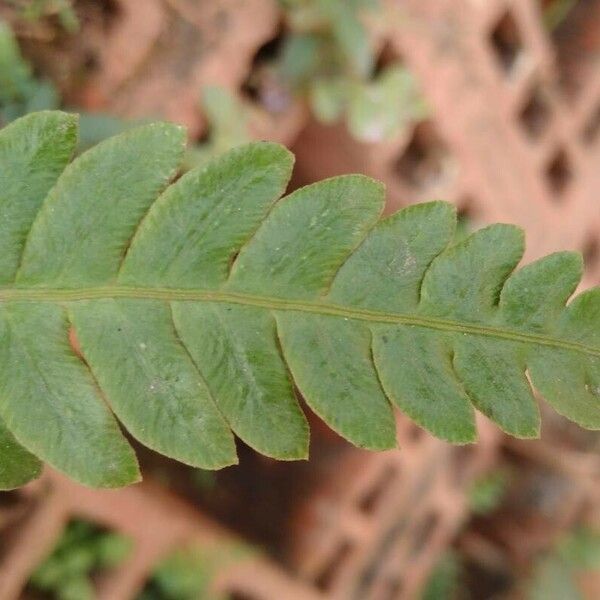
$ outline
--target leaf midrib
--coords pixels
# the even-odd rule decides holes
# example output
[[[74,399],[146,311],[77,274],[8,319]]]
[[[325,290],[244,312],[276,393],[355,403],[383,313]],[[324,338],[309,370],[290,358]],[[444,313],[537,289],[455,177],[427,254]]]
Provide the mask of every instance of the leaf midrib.
[[[577,342],[534,333],[462,322],[428,316],[393,313],[307,300],[294,300],[222,291],[152,287],[148,288],[121,286],[105,286],[75,289],[31,288],[18,287],[12,288],[0,288],[0,302],[13,301],[30,301],[58,303],[102,299],[126,299],[161,300],[166,302],[179,301],[212,302],[257,307],[272,310],[301,312],[338,317],[374,323],[414,326],[454,333],[474,335],[523,343],[534,344],[582,353],[591,356],[600,358],[600,349]]]

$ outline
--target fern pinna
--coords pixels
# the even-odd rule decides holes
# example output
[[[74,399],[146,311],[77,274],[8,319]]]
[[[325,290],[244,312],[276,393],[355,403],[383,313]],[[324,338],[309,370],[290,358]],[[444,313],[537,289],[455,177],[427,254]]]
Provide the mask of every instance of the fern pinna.
[[[169,184],[178,171],[186,140],[182,128],[164,123],[143,126],[103,142],[69,164],[77,139],[77,117],[59,112],[41,112],[22,118],[0,132],[0,487],[11,489],[38,475],[43,461],[90,486],[122,486],[140,478],[136,458],[116,421],[144,445],[190,465],[212,469],[236,463],[234,434],[264,455],[290,460],[306,458],[310,433],[294,389],[330,427],[358,446],[379,451],[396,446],[394,406],[436,436],[458,444],[476,440],[475,408],[513,436],[537,437],[540,420],[532,384],[557,411],[585,427],[600,428],[600,287],[583,293],[564,306],[581,279],[581,256],[571,252],[556,253],[515,271],[523,252],[523,233],[511,225],[491,225],[454,244],[455,213],[451,204],[436,202],[412,206],[382,220],[384,191],[380,183],[359,175],[336,177],[295,191],[281,200],[292,170],[293,156],[278,144],[259,142],[243,146]],[[73,327],[83,354],[78,357],[68,340]]]

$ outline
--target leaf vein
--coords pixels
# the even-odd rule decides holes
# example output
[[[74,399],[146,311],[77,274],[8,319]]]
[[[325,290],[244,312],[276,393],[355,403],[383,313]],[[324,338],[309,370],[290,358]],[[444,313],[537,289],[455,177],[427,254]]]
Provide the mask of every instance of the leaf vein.
[[[101,287],[74,289],[28,288],[21,287],[9,288],[0,288],[0,302],[19,301],[52,302],[73,302],[98,299],[123,298],[166,301],[213,302],[246,306],[252,306],[272,310],[280,310],[333,316],[374,323],[384,323],[419,327],[436,330],[508,340],[513,342],[539,345],[577,352],[594,357],[600,358],[600,349],[575,341],[556,338],[541,334],[450,320],[435,317],[378,311],[316,301],[298,300],[210,290],[199,290],[168,288],[108,287]]]

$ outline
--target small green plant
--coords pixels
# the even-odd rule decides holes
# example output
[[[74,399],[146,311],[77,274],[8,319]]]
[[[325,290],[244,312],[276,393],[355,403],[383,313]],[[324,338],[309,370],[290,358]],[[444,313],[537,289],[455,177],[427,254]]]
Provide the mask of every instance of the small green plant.
[[[600,570],[600,534],[587,528],[579,527],[569,533],[556,544],[554,548],[540,558],[535,565],[533,576],[527,587],[526,593],[528,600],[585,600],[577,584],[577,576],[585,571]]]
[[[509,473],[506,469],[498,468],[477,478],[471,485],[468,491],[469,504],[472,512],[478,515],[483,515],[488,514],[495,510],[501,503],[505,495],[510,478]]]
[[[395,136],[409,124],[422,119],[429,113],[411,73],[398,62],[393,62],[378,71],[374,54],[367,32],[361,20],[361,14],[379,9],[379,3],[369,0],[281,0],[289,30],[284,37],[282,55],[278,66],[283,81],[295,91],[308,97],[313,112],[320,121],[330,123],[340,120],[344,115],[350,133],[357,139],[368,142],[375,142]]]
[[[456,551],[449,550],[440,558],[431,573],[425,585],[421,596],[421,600],[452,600],[461,596],[463,568],[461,557]]]
[[[396,448],[394,406],[439,438],[461,444],[476,441],[475,408],[512,435],[528,439],[539,435],[540,417],[532,386],[561,414],[587,428],[600,429],[600,287],[581,293],[565,305],[582,278],[582,257],[575,252],[557,252],[515,271],[524,251],[523,231],[507,224],[490,225],[455,244],[456,210],[446,202],[417,204],[381,220],[385,193],[382,184],[361,175],[338,176],[297,190],[278,202],[290,179],[294,157],[283,147],[266,141],[243,145],[176,180],[185,148],[185,130],[169,123],[147,124],[102,142],[69,163],[77,142],[77,116],[45,111],[19,119],[0,132],[0,480],[0,487],[13,488],[38,475],[42,460],[88,486],[122,486],[140,479],[135,453],[119,429],[116,418],[137,440],[163,454],[202,469],[217,469],[237,462],[234,434],[265,455],[289,461],[308,457],[309,429],[294,389],[330,427],[359,447],[376,450]],[[81,358],[68,343],[71,327],[78,338]]]
[[[137,600],[227,600],[229,594],[220,594],[214,588],[215,579],[220,571],[225,568],[232,562],[238,561],[252,555],[250,549],[237,543],[229,542],[209,549],[199,545],[192,545],[179,549],[167,557],[156,569]]]
[[[59,98],[56,90],[50,82],[38,80],[34,77],[30,66],[23,58],[12,31],[8,25],[0,21],[0,124],[5,124],[32,111],[59,108]]]
[[[200,104],[208,124],[208,133],[205,140],[196,145],[189,148],[184,161],[184,169],[188,170],[192,168],[202,166],[212,159],[237,146],[251,141],[248,124],[249,120],[249,110],[238,98],[222,87],[212,86],[206,86],[202,91]]]
[[[132,550],[131,542],[127,537],[103,530],[86,521],[76,520],[69,523],[52,554],[32,574],[29,584],[31,589],[43,592],[56,600],[92,600],[96,597],[92,579],[95,573],[116,567],[126,559]]]
[[[0,124],[6,124],[31,112],[57,109],[63,104],[58,91],[52,82],[35,77],[32,68],[22,55],[13,32],[8,25],[0,21]],[[127,120],[101,113],[81,113],[80,118],[79,139],[78,150],[81,151],[110,136],[115,135],[132,127],[139,125],[141,121]]]

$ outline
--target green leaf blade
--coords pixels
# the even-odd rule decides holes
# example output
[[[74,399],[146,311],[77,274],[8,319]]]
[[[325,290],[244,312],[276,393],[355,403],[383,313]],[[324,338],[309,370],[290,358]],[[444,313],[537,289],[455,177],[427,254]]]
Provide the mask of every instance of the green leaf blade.
[[[77,116],[56,111],[48,111],[31,114],[18,120],[0,131],[0,210],[2,217],[0,224],[0,284],[8,283],[13,281],[21,259],[24,243],[33,221],[46,196],[68,163],[74,151],[77,140]]]
[[[8,303],[0,307],[0,416],[17,441],[35,455],[84,484],[99,487],[117,487],[138,481],[139,473],[134,452],[120,432],[116,422],[107,408],[89,373],[68,346],[68,323],[65,312],[61,307],[46,303]]]
[[[349,253],[356,248],[375,224],[383,208],[384,198],[382,185],[366,176],[350,175],[332,178],[300,189],[281,200],[269,214],[249,243],[242,249],[233,266],[227,288],[233,291],[261,294],[264,290],[265,281],[269,281],[269,295],[296,298],[313,298],[328,290],[333,278]]]
[[[484,322],[490,319],[496,307],[502,286],[522,258],[524,250],[524,236],[522,230],[510,225],[496,224],[477,231],[462,242],[448,248],[435,259],[425,275],[422,283],[420,309],[421,313],[471,322]]]
[[[3,491],[11,490],[22,486],[35,479],[41,474],[42,466],[41,461],[19,444],[0,419],[0,490]]]
[[[536,349],[531,352],[528,362],[529,371],[533,384],[537,388],[548,403],[560,414],[583,427],[593,430],[600,430],[600,357],[586,357],[582,359],[581,353],[567,350]]]
[[[600,328],[598,325],[600,318],[600,287],[596,287],[589,290],[584,291],[571,301],[561,316],[558,328],[558,334],[567,337],[572,340],[590,347],[596,348],[600,347]]]
[[[208,469],[219,468],[237,463],[234,441],[205,384],[178,338],[171,316],[170,307],[164,303],[134,300],[112,300],[108,299],[74,304],[71,308],[71,313],[84,356],[118,418],[137,439],[152,449],[192,466]]]
[[[471,402],[454,370],[452,362],[452,346],[449,336],[440,336],[428,330],[415,327],[388,327],[378,326],[374,332],[373,352],[379,376],[386,393],[395,405],[418,424],[438,437],[454,443],[464,444],[475,441],[476,435],[474,411]]]
[[[565,362],[568,366],[571,362],[570,377],[574,373],[579,373],[579,384],[576,389],[578,393],[576,398],[565,406],[561,406],[560,410],[555,406],[557,411],[585,427],[592,429],[600,429],[600,352],[596,351],[593,356],[587,356],[585,361],[581,362],[578,370],[574,368],[573,360]],[[600,348],[600,288],[596,287],[581,293],[568,305],[560,320],[559,331],[564,335],[590,349]],[[577,408],[577,415],[573,410]],[[566,371],[564,366],[562,372]]]
[[[454,365],[458,376],[464,382],[465,388],[476,408],[500,426],[503,431],[520,438],[539,438],[540,422],[539,410],[525,374],[526,366],[525,347],[499,340],[475,339],[466,340],[463,336],[455,336],[453,343],[455,352]]]
[[[349,306],[357,306],[388,311],[407,312],[413,310],[418,306],[422,279],[432,260],[446,248],[453,236],[456,223],[456,211],[450,204],[442,202],[430,202],[409,207],[381,220],[372,230],[357,250],[351,254],[336,274],[328,298],[332,303]]]
[[[174,125],[159,123],[138,127],[104,141],[77,158],[64,172],[44,204],[31,228],[17,280],[20,285],[42,285],[50,287],[73,287],[104,283],[114,280],[129,242],[142,216],[161,190],[175,174],[183,154],[185,135],[183,129]]]
[[[549,329],[554,331],[567,301],[575,290],[583,274],[583,262],[580,254],[573,252],[558,252],[538,260],[512,273],[506,282],[501,292],[499,304],[499,317],[502,323],[509,326],[542,331]]]
[[[396,447],[396,435],[395,422],[391,407],[378,381],[371,356],[371,332],[363,324],[344,319],[313,315],[299,315],[292,312],[282,312],[277,314],[278,329],[285,359],[302,394],[309,406],[334,430],[357,446],[373,450],[384,450]]]
[[[173,303],[174,318],[178,332],[210,389],[217,404],[235,433],[246,443],[265,455],[287,460],[304,459],[308,457],[309,432],[308,425],[295,397],[292,383],[279,351],[275,322],[272,315],[261,309],[210,303],[180,303]]]
[[[293,156],[278,144],[259,142],[242,146],[224,155],[221,160],[211,162],[206,168],[191,171],[170,187],[154,204],[146,216],[132,243],[119,277],[121,284],[186,288],[215,288],[227,279],[232,260],[244,243],[248,240],[265,217],[271,206],[283,193],[291,175]]]

